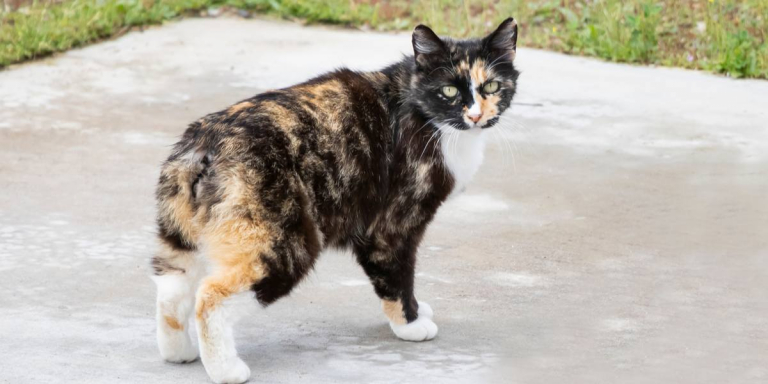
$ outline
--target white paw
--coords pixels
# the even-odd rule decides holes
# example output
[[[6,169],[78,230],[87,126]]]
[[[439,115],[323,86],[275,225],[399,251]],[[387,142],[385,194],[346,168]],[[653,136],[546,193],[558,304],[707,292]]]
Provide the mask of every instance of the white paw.
[[[430,305],[425,302],[423,302],[419,301],[418,304],[419,308],[418,309],[418,317],[425,317],[429,319],[433,319],[433,311]]]
[[[222,364],[218,364],[214,367],[205,366],[205,368],[213,382],[219,384],[238,384],[246,382],[249,378],[251,373],[249,368],[239,357],[234,357]]]
[[[161,357],[167,362],[176,363],[188,363],[198,359],[198,349],[193,346],[190,338],[186,331],[173,331],[173,333],[166,334],[160,329],[158,336],[158,344]]]
[[[421,316],[413,322],[401,325],[390,322],[390,327],[398,338],[408,341],[420,341],[431,340],[437,335],[438,329],[437,325],[432,320],[425,316]]]
[[[191,346],[175,351],[170,351],[161,349],[160,353],[164,360],[171,363],[190,363],[194,361],[198,358],[198,352],[196,348]]]

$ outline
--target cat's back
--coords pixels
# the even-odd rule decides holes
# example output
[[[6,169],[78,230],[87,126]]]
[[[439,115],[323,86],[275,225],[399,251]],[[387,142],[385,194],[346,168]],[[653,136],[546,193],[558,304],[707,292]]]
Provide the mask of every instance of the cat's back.
[[[163,174],[184,173],[190,175],[177,184],[192,186],[204,206],[213,204],[222,199],[217,194],[227,185],[246,185],[253,193],[250,200],[258,200],[274,191],[291,189],[281,184],[295,176],[300,179],[313,205],[327,217],[334,217],[346,210],[353,210],[383,198],[386,194],[393,141],[386,104],[379,94],[386,76],[375,73],[363,73],[340,69],[288,88],[268,91],[237,103],[224,110],[206,116],[190,125],[163,167]],[[177,183],[170,183],[167,189],[174,191]],[[357,216],[350,213],[347,218]]]
[[[185,151],[193,147],[221,156],[250,152],[253,146],[259,147],[268,146],[272,150],[283,147],[295,154],[308,151],[336,152],[340,149],[370,152],[371,146],[381,148],[391,141],[391,132],[386,104],[380,92],[388,79],[379,73],[364,73],[340,69],[287,88],[267,91],[233,105],[224,110],[207,115],[189,126],[177,148]]]
[[[322,75],[300,84],[284,89],[262,93],[249,100],[254,104],[254,113],[267,118],[288,132],[293,132],[295,128],[302,128],[297,133],[306,134],[308,130],[316,130],[323,134],[363,134],[368,136],[372,133],[386,135],[386,127],[389,121],[386,107],[386,103],[379,92],[385,79],[377,74],[356,72],[348,69],[341,69]]]

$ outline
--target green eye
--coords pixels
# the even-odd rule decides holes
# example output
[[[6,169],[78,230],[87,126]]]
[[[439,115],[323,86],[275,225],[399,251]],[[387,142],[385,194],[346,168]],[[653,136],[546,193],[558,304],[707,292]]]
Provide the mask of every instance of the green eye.
[[[499,89],[500,85],[498,81],[491,81],[493,82],[486,83],[483,87],[483,92],[487,94],[491,94],[496,93]]]
[[[443,94],[444,95],[449,98],[454,98],[458,93],[458,89],[454,86],[443,86],[441,90]]]

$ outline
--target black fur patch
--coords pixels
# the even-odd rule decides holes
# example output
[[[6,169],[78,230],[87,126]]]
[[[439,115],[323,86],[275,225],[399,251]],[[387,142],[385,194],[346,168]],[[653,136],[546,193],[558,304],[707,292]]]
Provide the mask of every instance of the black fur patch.
[[[193,251],[197,248],[192,244],[183,239],[182,235],[176,231],[167,228],[164,223],[160,222],[158,224],[158,237],[164,244],[168,245],[171,249],[179,251]]]

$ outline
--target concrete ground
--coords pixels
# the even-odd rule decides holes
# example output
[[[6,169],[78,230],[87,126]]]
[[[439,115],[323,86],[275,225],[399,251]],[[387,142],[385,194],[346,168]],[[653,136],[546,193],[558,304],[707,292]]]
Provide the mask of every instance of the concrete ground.
[[[519,96],[510,113],[518,123],[491,144],[484,167],[467,193],[443,207],[420,249],[417,297],[432,304],[441,333],[430,343],[403,343],[392,336],[364,274],[348,254],[325,254],[313,275],[292,296],[263,311],[254,301],[245,303],[236,336],[243,359],[251,366],[253,383],[766,383],[768,372],[768,82],[735,80],[682,70],[633,67],[521,48],[517,60],[522,72]],[[164,364],[156,351],[154,333],[154,286],[148,277],[148,260],[153,251],[153,190],[161,160],[189,121],[263,90],[286,86],[343,64],[358,69],[376,69],[410,50],[409,36],[343,31],[268,21],[225,19],[189,19],[0,72],[0,382],[19,383],[204,383],[208,380],[200,361],[187,365]]]

